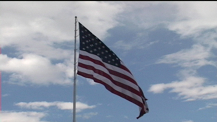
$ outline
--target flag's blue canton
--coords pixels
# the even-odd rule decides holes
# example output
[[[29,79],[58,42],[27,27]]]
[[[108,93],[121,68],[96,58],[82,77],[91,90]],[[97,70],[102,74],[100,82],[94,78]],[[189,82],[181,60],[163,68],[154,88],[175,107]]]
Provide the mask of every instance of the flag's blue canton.
[[[120,64],[120,60],[113,51],[112,51],[101,41],[87,29],[79,23],[81,25],[79,29],[80,33],[80,50],[82,50],[92,54],[96,55],[101,58],[103,62],[116,66],[120,67],[118,66],[122,65]]]

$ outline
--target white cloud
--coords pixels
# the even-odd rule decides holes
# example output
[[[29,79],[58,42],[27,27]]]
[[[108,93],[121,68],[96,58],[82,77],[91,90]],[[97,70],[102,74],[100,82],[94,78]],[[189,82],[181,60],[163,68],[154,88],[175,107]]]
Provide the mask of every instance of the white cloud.
[[[118,24],[117,20],[114,18],[123,10],[122,6],[112,2],[80,1],[46,2],[33,1],[11,2],[3,1],[0,5],[1,10],[0,39],[1,48],[11,47],[17,52],[13,54],[20,58],[9,58],[7,53],[0,56],[1,63],[0,66],[1,71],[10,73],[10,83],[23,84],[30,83],[43,85],[54,84],[58,84],[62,85],[67,84],[72,84],[70,80],[74,75],[73,64],[73,51],[74,29],[75,16],[78,16],[78,21],[88,28],[101,39],[105,38],[107,36],[107,30]],[[50,63],[54,60],[63,60],[63,63],[54,64]],[[57,47],[59,43],[63,47]],[[67,49],[71,47],[72,50]],[[69,43],[73,45],[68,45]]]
[[[41,101],[39,102],[28,102],[30,103],[22,102],[17,103],[14,105],[21,107],[21,108],[36,109],[43,109],[48,108],[54,106],[61,110],[73,110],[73,103],[71,102],[58,102],[60,101],[52,102]],[[76,111],[79,112],[80,112],[86,109],[91,109],[97,107],[94,105],[88,105],[84,103],[78,102],[76,102]]]
[[[198,100],[213,99],[217,98],[216,94],[216,90],[217,85],[205,85],[205,83],[210,82],[206,78],[198,77],[197,71],[203,66],[209,65],[217,67],[216,61],[215,60],[216,56],[214,50],[217,48],[216,35],[217,20],[216,13],[217,8],[215,7],[217,4],[216,2],[175,2],[171,4],[177,6],[177,12],[176,21],[170,23],[167,27],[171,30],[176,32],[182,36],[186,36],[191,37],[193,44],[191,48],[187,49],[183,49],[177,52],[170,54],[168,54],[159,59],[156,63],[173,64],[182,68],[178,73],[178,75],[181,80],[165,84],[164,83],[156,84],[151,86],[150,91],[156,93],[161,93],[167,89],[171,89],[170,93],[171,92],[175,92],[184,99],[188,101],[193,100]],[[181,86],[185,84],[188,86]]]
[[[73,103],[71,102],[57,102],[56,105],[59,109],[64,110],[72,110],[73,108]],[[96,107],[97,106],[93,105],[90,106],[84,103],[78,102],[76,102],[76,111],[78,112],[82,111],[86,109],[91,109]]]
[[[173,31],[182,36],[189,36],[194,37],[193,41],[197,41],[201,43],[210,45],[209,49],[211,46],[217,48],[216,36],[217,18],[215,15],[217,14],[217,2],[210,1],[194,2],[149,2],[145,1],[141,2],[137,1],[138,2],[118,2],[125,10],[119,16],[118,20],[122,22],[121,24],[129,23],[133,23],[131,28],[154,29],[158,26],[164,27],[172,31]],[[116,46],[125,50],[132,49],[133,46],[138,47],[146,47],[144,41],[133,40],[133,43],[126,43],[122,40],[118,42],[117,41]],[[211,33],[207,31],[215,30]],[[199,62],[202,63],[208,63],[206,62]]]
[[[5,111],[1,111],[1,122],[18,122],[16,121],[23,122],[47,122],[45,121],[40,120],[47,115],[45,113],[37,112],[15,112]]]
[[[123,15],[121,15],[119,19],[122,21],[126,21],[134,24],[137,25],[136,28],[152,28],[160,24],[166,24],[166,25],[175,20],[177,9],[176,5],[171,5],[171,2],[154,2],[142,1],[138,1],[136,2],[120,2],[122,3],[125,10],[124,12],[123,10]]]
[[[161,93],[165,90],[167,89],[171,89],[170,93],[171,92],[178,93],[178,95],[187,101],[200,100],[212,99],[216,99],[217,97],[217,85],[210,85],[204,86],[204,84],[206,81],[204,78],[200,77],[188,76],[190,77],[186,77],[186,79],[179,81],[175,81],[170,83],[164,84],[164,83],[152,85],[149,90],[149,92],[157,93]]]
[[[145,1],[141,2],[137,1],[139,2],[120,2],[122,3],[125,10],[123,14],[128,16],[121,16],[120,20],[127,21],[131,21],[129,22],[136,24],[134,25],[139,25],[136,28],[140,27],[145,28],[153,28],[158,25],[165,25],[167,28],[180,34],[183,36],[196,35],[205,30],[213,29],[217,27],[217,17],[215,16],[217,13],[217,2],[213,1],[209,1],[185,2],[171,2],[167,1],[163,2],[149,2]]]
[[[51,84],[49,83],[56,84],[63,84],[61,85],[68,84],[72,84],[70,80],[67,79],[64,73],[65,68],[61,65],[59,64],[53,65],[47,58],[33,54],[24,54],[21,59],[15,58],[10,58],[6,56],[8,55],[0,55],[0,67],[1,71],[12,73],[10,80],[11,83],[23,84],[30,83],[44,85]]]
[[[127,51],[135,48],[140,49],[147,47],[157,42],[158,41],[147,43],[145,43],[147,42],[143,40],[141,41],[136,41],[138,40],[131,41],[131,39],[129,43],[127,40],[123,41],[124,40],[121,40],[117,41],[114,45],[114,47],[118,49],[122,49]]]
[[[159,84],[156,84],[151,86],[149,90],[149,92],[157,93],[161,93],[164,92],[165,89],[167,89],[167,86],[163,83]]]
[[[217,18],[215,15],[217,14],[217,10],[216,5],[217,7],[217,2],[212,1],[204,2],[206,1],[202,1],[200,2],[173,2],[172,5],[176,5],[178,10],[176,14],[176,16],[177,20],[169,25],[169,29],[174,30],[178,33],[184,36],[188,35],[197,34],[198,34],[204,30],[212,29],[217,27]]]
[[[179,34],[184,38],[189,36],[193,43],[191,48],[187,49],[183,49],[177,52],[170,54],[168,54],[159,59],[156,63],[173,64],[182,68],[177,74],[181,81],[176,81],[169,83],[161,83],[153,85],[150,87],[149,91],[155,93],[161,93],[167,89],[171,89],[170,93],[171,92],[178,93],[179,96],[188,101],[195,100],[215,99],[217,96],[216,84],[212,85],[205,85],[205,83],[210,82],[204,77],[198,77],[199,75],[197,73],[200,68],[204,66],[209,65],[217,67],[215,51],[217,48],[216,34],[217,20],[216,14],[217,10],[216,6],[217,2],[208,2],[169,2],[165,4],[169,5],[176,6],[173,13],[175,13],[175,19],[166,24],[166,26],[170,30],[174,31]]]
[[[124,42],[126,41],[121,40],[117,41],[114,45],[116,45],[114,47],[119,49],[128,50],[132,49],[133,47],[137,46],[137,43],[132,42],[128,43]]]
[[[192,120],[183,120],[185,121],[181,121],[184,122],[195,122]]]
[[[80,117],[84,119],[88,119],[94,116],[98,115],[98,113],[96,112],[91,112],[89,113],[85,113],[81,115],[77,115],[77,117]]]
[[[98,37],[102,38],[106,36],[106,31],[111,28],[115,26],[117,22],[115,18],[117,14],[123,11],[122,6],[115,4],[111,2],[105,2],[85,1],[83,2],[79,1],[65,2],[67,1],[61,2],[42,2],[34,1],[30,2],[26,1],[22,2],[17,2],[2,2],[0,7],[2,12],[1,17],[2,17],[1,24],[1,46],[9,46],[13,44],[19,45],[20,44],[24,44],[32,41],[38,38],[41,38],[41,40],[47,40],[47,43],[54,42],[60,42],[72,40],[74,39],[74,23],[76,14],[78,17],[78,21],[82,22],[86,26],[95,33]]]
[[[216,66],[215,62],[213,61],[207,60],[211,57],[213,57],[214,56],[210,53],[210,49],[198,44],[194,44],[191,49],[184,49],[178,52],[166,55],[164,57],[157,61],[157,63],[159,63],[178,64],[179,66],[186,67],[197,68],[201,67],[205,65],[211,65]]]
[[[6,97],[10,95],[8,94],[3,94],[2,97]]]
[[[86,78],[87,82],[91,85],[95,85],[100,84],[95,82],[91,79],[87,78]]]
[[[217,107],[217,103],[210,103],[208,104],[204,107],[199,108],[198,110],[201,110],[210,108]]]
[[[22,108],[35,109],[41,109],[50,107],[56,105],[53,103],[51,103],[44,101],[40,102],[29,102],[31,103],[21,102],[17,103],[14,105],[18,106]]]

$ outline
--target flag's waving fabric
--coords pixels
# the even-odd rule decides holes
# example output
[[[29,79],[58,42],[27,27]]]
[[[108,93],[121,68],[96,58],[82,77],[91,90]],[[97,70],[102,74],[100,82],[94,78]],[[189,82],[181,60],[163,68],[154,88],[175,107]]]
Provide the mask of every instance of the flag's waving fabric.
[[[101,84],[105,86],[106,89],[115,94],[133,103],[138,106],[139,106],[140,112],[139,117],[138,115],[137,119],[149,111],[146,101],[147,99],[145,98],[141,89],[138,85],[134,78],[132,74],[129,70],[117,56],[113,51],[108,48],[105,44],[80,23],[79,24],[79,32],[80,42],[79,53],[78,66],[78,70],[77,74],[87,78],[93,79],[96,82]]]

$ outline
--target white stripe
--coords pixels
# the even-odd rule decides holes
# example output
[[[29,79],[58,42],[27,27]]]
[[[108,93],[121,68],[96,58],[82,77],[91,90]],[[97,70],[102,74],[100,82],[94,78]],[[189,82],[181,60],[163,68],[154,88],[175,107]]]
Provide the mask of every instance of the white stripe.
[[[101,75],[95,73],[91,70],[86,69],[81,67],[78,67],[78,70],[81,72],[88,74],[93,75],[94,78],[98,79],[103,82],[105,83],[117,91],[118,91],[128,96],[129,96],[134,99],[142,103],[143,103],[141,97],[135,94],[134,93],[122,88],[118,86],[117,86],[110,81],[110,80],[105,77],[104,77]]]
[[[134,79],[134,78],[131,73],[130,73],[127,71],[118,67],[105,63],[104,63],[108,69],[119,72],[133,79]],[[92,58],[96,60],[98,60],[102,62],[101,58],[100,58],[97,56],[93,54],[91,54],[85,51],[80,50],[80,52],[79,50],[80,55],[84,55]]]
[[[135,84],[127,80],[122,78],[115,75],[110,74],[108,70],[104,67],[100,65],[94,63],[88,60],[79,59],[79,62],[84,64],[92,66],[97,69],[104,72],[110,76],[113,78],[111,79],[115,79],[114,80],[123,84],[128,85],[128,86],[133,88],[139,92],[140,92],[139,87]]]

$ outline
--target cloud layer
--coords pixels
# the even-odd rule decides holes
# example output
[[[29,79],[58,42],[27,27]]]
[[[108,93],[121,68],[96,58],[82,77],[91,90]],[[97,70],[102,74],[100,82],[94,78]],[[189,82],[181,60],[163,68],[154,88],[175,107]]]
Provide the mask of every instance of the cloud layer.
[[[107,35],[107,30],[115,26],[118,22],[114,19],[118,13],[123,12],[122,6],[111,2],[81,2],[77,1],[73,2],[39,2],[35,1],[29,2],[9,2],[3,1],[0,6],[1,10],[1,17],[3,18],[0,24],[0,44],[1,48],[13,48],[13,58],[6,54],[0,55],[0,70],[4,72],[10,73],[10,77],[9,82],[19,84],[36,84],[40,85],[59,84],[59,85],[72,84],[70,79],[73,77],[73,58],[74,54],[73,53],[74,27],[75,16],[78,16],[78,21],[80,21],[91,30],[99,37],[104,39]]]
[[[39,110],[42,109],[48,108],[54,106],[61,110],[73,110],[73,103],[71,102],[50,102],[43,101],[39,102],[28,102],[30,103],[22,102],[16,103],[15,105],[20,107],[22,108],[33,109],[37,110],[38,108]],[[91,105],[91,106],[80,102],[76,102],[76,112],[81,112],[82,110],[95,108],[96,107],[95,105]]]
[[[160,42],[162,40],[156,40],[149,42],[140,37],[144,35],[148,36],[147,31],[161,27],[177,34],[182,39],[187,39],[193,43],[187,48],[172,53],[168,53],[156,60],[155,64],[163,64],[170,65],[180,68],[175,74],[177,75],[177,80],[171,81],[164,83],[159,82],[150,86],[149,92],[155,93],[162,93],[169,89],[169,93],[176,93],[178,97],[187,101],[217,99],[217,85],[212,83],[208,77],[199,75],[199,70],[203,67],[210,66],[216,69],[217,29],[217,2],[173,2],[125,2],[121,1],[111,2],[97,1],[83,2],[78,1],[72,2],[39,2],[35,1],[27,2],[9,2],[3,1],[0,5],[1,10],[0,37],[0,44],[1,48],[7,50],[0,55],[0,70],[9,74],[9,78],[3,82],[22,85],[48,85],[52,84],[61,85],[72,85],[72,80],[74,73],[73,65],[74,63],[73,57],[74,25],[75,16],[78,16],[78,21],[83,23],[86,27],[98,37],[103,40],[110,36],[108,32],[116,27],[128,25],[131,30],[140,29],[141,32],[135,32],[135,41],[129,40],[130,41],[116,40],[114,43],[119,50],[130,51],[133,49],[141,50],[150,45]],[[2,121],[15,121],[20,120],[20,122],[46,122],[41,120],[48,114],[41,112],[21,112],[1,111],[1,117]],[[39,102],[22,102],[14,104],[23,108],[34,110],[43,110],[52,107],[62,110],[72,110],[72,102],[61,102],[57,101],[51,102],[41,101]],[[96,107],[95,105],[89,105],[81,102],[77,102],[77,113],[87,109],[92,109]],[[97,112],[91,112],[78,115],[87,119],[98,114]],[[216,106],[216,104],[208,104],[205,108]],[[95,83],[88,79],[88,81],[91,85],[95,85]],[[193,120],[188,120],[185,122],[193,122]]]
[[[199,100],[216,99],[217,97],[217,85],[212,85],[204,86],[205,80],[204,78],[198,77],[191,77],[193,76],[189,77],[188,78],[181,81],[175,81],[170,83],[164,84],[164,83],[152,85],[149,90],[150,92],[157,93],[161,93],[165,91],[163,90],[170,89],[171,89],[170,92],[177,93],[178,93],[178,95],[187,101]]]
[[[67,68],[64,64],[58,63],[60,64],[52,64],[48,58],[33,54],[25,54],[20,58],[11,58],[6,55],[2,54],[4,55],[0,55],[0,63],[1,61],[0,67],[1,71],[4,71],[13,74],[10,76],[10,80],[9,82],[22,85],[27,83],[27,84],[31,83],[36,84],[46,85],[51,83],[52,84],[63,84],[61,85],[68,84],[72,84],[70,80],[66,78],[68,78],[66,73],[68,69]]]
[[[1,111],[1,121],[4,122],[15,122],[19,120],[19,122],[47,122],[45,121],[40,120],[47,115],[45,113],[37,112],[15,112],[5,111]]]

